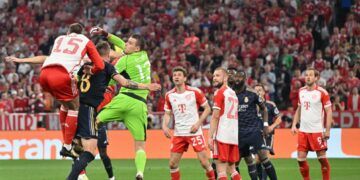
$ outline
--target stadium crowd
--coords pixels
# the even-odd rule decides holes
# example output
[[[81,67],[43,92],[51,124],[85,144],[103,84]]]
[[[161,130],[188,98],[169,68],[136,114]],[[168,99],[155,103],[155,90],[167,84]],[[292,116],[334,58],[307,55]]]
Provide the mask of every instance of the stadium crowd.
[[[125,38],[134,33],[142,34],[147,42],[147,49],[152,66],[152,81],[161,84],[163,88],[161,93],[152,93],[148,101],[149,111],[163,111],[165,92],[172,88],[171,73],[172,68],[179,65],[183,66],[189,71],[188,82],[191,86],[197,87],[204,91],[208,99],[212,100],[213,89],[211,85],[213,71],[217,67],[244,69],[248,74],[248,83],[251,87],[258,83],[264,84],[268,94],[267,98],[277,103],[280,109],[291,111],[296,110],[298,89],[304,85],[303,71],[312,65],[322,74],[318,84],[327,89],[332,98],[333,110],[360,110],[360,98],[359,94],[360,76],[360,0],[242,0],[211,0],[207,1],[193,0],[172,0],[166,1],[134,0],[102,1],[98,0],[86,1],[67,0],[63,1],[45,0],[0,0],[0,89],[1,93],[0,112],[55,112],[58,106],[49,94],[43,93],[37,82],[41,65],[17,64],[3,62],[4,56],[28,57],[36,55],[49,55],[56,36],[66,33],[67,25],[74,22],[82,22],[88,30],[93,26],[99,26],[112,33]]]

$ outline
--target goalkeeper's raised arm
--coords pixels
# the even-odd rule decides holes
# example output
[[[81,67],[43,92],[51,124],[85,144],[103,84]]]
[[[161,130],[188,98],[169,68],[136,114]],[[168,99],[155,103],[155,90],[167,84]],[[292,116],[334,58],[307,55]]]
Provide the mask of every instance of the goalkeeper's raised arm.
[[[112,34],[107,32],[103,29],[99,27],[93,27],[92,29],[91,27],[90,34],[93,35],[100,35],[107,38],[109,42],[113,43],[116,46],[120,48],[124,51],[125,49],[126,43],[120,38]]]

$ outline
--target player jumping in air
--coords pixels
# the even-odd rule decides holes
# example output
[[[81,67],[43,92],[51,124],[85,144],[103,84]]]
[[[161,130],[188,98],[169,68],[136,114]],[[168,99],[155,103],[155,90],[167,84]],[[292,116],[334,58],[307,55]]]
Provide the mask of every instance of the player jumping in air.
[[[109,44],[106,42],[101,42],[97,44],[97,48],[100,54],[105,61],[105,69],[97,74],[93,75],[85,74],[86,69],[92,67],[87,65],[82,66],[77,75],[81,78],[79,82],[80,96],[80,104],[78,121],[79,123],[77,132],[77,136],[81,138],[81,144],[83,145],[84,151],[80,156],[75,162],[71,171],[67,179],[71,180],[75,180],[78,178],[79,174],[94,158],[96,154],[96,150],[98,141],[96,126],[96,122],[97,109],[100,104],[103,100],[103,96],[111,78],[115,80],[123,86],[128,88],[135,89],[142,89],[154,91],[160,89],[160,85],[156,84],[147,84],[137,83],[130,80],[127,80],[122,76],[118,74],[113,66],[109,63],[108,63],[110,48]]]
[[[89,58],[94,64],[92,68],[87,70],[86,74],[95,74],[104,69],[104,64],[92,41],[82,34],[84,27],[79,23],[74,23],[69,26],[69,29],[66,35],[62,35],[56,38],[50,56],[38,56],[30,58],[19,59],[14,57],[7,57],[6,60],[21,63],[43,63],[39,79],[40,84],[44,90],[52,94],[54,98],[58,100],[61,104],[59,116],[64,143],[63,147],[60,152],[60,155],[75,158],[78,156],[73,150],[71,144],[76,132],[79,103],[78,93],[76,83],[72,77],[75,72],[81,65],[82,58],[87,54]]]
[[[146,99],[149,93],[149,90],[136,90],[122,87],[119,94],[113,98],[111,102],[103,108],[103,110],[97,115],[97,120],[99,124],[115,121],[122,121],[131,133],[135,141],[135,163],[137,171],[136,179],[140,180],[143,179],[146,162],[145,146],[147,125],[147,108]],[[98,27],[95,27],[91,29],[90,33],[96,35],[101,35],[107,38],[109,42],[122,49],[125,55],[121,57],[115,66],[116,70],[126,78],[138,83],[143,83],[147,84],[151,82],[151,76],[150,78],[151,71],[150,62],[146,51],[145,50],[145,40],[139,35],[131,35],[126,43],[121,39],[109,33]]]

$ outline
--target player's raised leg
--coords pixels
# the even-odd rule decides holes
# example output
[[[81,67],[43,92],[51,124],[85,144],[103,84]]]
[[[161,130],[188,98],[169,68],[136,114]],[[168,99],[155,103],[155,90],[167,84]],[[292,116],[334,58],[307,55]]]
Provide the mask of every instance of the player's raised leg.
[[[74,158],[73,156],[78,156],[76,153],[72,152],[72,142],[74,137],[75,137],[77,127],[78,119],[77,121],[78,115],[78,113],[79,101],[77,96],[76,98],[70,101],[60,101],[62,105],[63,104],[68,109],[67,114],[65,121],[64,134],[64,146],[62,150],[60,151],[60,155],[65,156],[73,157]]]

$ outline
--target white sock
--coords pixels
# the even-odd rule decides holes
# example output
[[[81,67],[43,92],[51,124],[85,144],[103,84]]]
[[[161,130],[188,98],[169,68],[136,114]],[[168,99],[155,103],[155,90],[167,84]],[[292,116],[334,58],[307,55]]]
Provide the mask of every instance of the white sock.
[[[72,145],[70,144],[65,144],[63,145],[69,152],[71,149]]]
[[[108,179],[110,180],[115,180],[115,176],[114,176],[110,178]]]
[[[138,173],[137,171],[136,177],[140,175],[142,177],[143,177],[143,173],[139,171]]]

